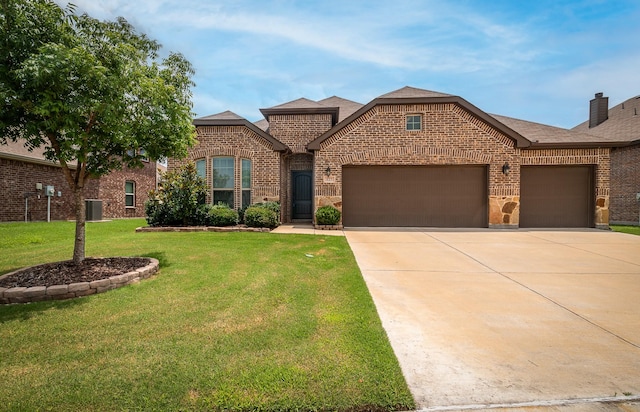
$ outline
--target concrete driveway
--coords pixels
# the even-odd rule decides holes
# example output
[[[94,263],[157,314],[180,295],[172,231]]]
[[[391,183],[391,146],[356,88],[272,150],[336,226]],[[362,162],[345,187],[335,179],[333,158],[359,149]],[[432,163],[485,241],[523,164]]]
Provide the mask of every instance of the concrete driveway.
[[[437,410],[479,409],[493,407],[528,408],[532,410],[640,410],[640,248],[640,237],[598,230],[519,230],[349,229],[345,233],[367,284],[411,390],[420,409]],[[611,399],[628,401],[614,406],[601,402]]]

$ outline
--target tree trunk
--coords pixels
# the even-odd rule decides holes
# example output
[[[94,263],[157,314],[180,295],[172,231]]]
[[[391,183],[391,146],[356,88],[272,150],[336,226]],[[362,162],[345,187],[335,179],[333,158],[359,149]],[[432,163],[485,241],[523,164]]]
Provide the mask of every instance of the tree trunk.
[[[76,226],[73,257],[74,264],[78,265],[82,263],[85,258],[85,235],[86,213],[84,190],[82,188],[74,190]]]

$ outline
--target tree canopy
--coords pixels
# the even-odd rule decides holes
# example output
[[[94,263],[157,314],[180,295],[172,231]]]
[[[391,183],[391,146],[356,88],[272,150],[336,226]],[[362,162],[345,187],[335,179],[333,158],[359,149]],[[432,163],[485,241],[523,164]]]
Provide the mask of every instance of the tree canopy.
[[[193,67],[180,53],[171,53],[160,59],[158,43],[139,32],[123,18],[112,21],[101,21],[86,15],[76,15],[74,6],[61,7],[49,0],[0,0],[0,144],[8,141],[22,141],[28,148],[43,147],[47,159],[60,163],[66,179],[75,196],[76,216],[76,245],[73,259],[79,264],[84,258],[84,200],[83,189],[88,178],[101,176],[124,166],[141,167],[143,158],[182,157],[194,142],[191,94]]]

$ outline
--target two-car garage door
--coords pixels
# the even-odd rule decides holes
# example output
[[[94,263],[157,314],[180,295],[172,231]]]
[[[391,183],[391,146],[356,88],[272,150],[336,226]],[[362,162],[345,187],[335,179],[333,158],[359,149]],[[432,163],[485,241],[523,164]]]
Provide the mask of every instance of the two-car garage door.
[[[462,166],[343,166],[343,225],[354,227],[380,226],[397,227],[487,227],[488,222],[487,201],[487,166],[466,165]]]

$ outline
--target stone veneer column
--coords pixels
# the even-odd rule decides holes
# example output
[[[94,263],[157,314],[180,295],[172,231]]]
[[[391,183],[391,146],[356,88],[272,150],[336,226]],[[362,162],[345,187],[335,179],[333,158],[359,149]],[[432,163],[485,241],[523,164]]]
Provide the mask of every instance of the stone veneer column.
[[[489,196],[489,228],[519,228],[519,212],[520,200],[519,196]]]

